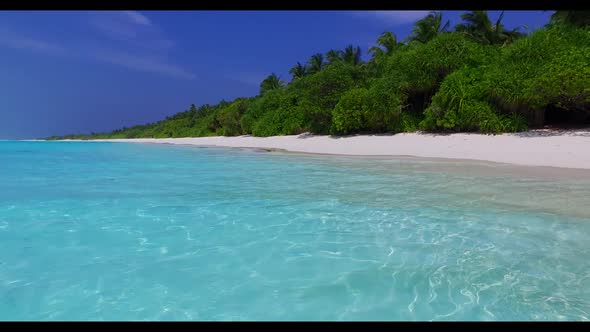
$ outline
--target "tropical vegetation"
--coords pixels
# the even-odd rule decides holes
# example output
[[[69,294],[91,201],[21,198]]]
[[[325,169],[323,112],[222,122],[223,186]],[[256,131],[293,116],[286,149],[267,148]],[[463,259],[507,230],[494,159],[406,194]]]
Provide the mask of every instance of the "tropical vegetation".
[[[228,136],[245,135],[264,136],[298,134],[306,132],[337,135],[372,133],[393,133],[413,131],[448,132],[469,131],[487,133],[515,132],[550,125],[571,124],[590,125],[590,11],[556,11],[546,26],[527,34],[525,26],[507,30],[502,23],[504,14],[493,22],[486,11],[471,11],[461,15],[462,22],[452,28],[439,12],[433,12],[417,22],[408,38],[401,41],[391,32],[384,32],[368,51],[369,59],[365,62],[360,47],[349,45],[342,49],[315,54],[309,60],[299,62],[290,69],[291,79],[287,82],[273,72],[261,82],[258,95],[210,105],[195,106],[158,122],[115,130],[109,133],[86,135],[71,135],[51,138],[101,138],[178,137],[224,135]]]

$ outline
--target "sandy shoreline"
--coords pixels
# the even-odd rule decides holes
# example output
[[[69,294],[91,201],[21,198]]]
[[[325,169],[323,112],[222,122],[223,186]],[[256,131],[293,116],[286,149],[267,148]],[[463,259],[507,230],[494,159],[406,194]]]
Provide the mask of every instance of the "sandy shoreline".
[[[107,139],[94,141],[146,143],[228,147],[273,149],[304,153],[367,156],[401,156],[454,159],[485,161],[528,166],[544,166],[568,168],[590,169],[590,129],[561,131],[538,130],[521,133],[496,135],[464,134],[439,135],[414,133],[390,135],[364,135],[345,137],[317,136],[308,134],[287,136],[261,137],[242,136],[234,137],[213,137],[150,139]]]

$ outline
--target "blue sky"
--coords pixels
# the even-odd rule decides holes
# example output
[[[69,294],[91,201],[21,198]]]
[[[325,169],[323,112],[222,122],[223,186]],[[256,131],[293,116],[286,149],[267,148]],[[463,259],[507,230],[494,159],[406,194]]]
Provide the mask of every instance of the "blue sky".
[[[275,72],[288,80],[288,70],[297,62],[305,62],[314,53],[343,48],[349,44],[359,45],[365,53],[383,31],[392,31],[401,39],[407,37],[415,21],[426,15],[426,11],[163,11],[64,11],[36,11],[19,12],[1,11],[0,17],[0,139],[35,138],[60,134],[99,132],[158,120],[188,108],[191,103],[198,105],[254,95],[258,92],[259,83],[268,73]],[[507,11],[503,23],[509,28],[525,24],[529,32],[547,23],[551,12]],[[443,14],[453,25],[459,22],[459,12],[446,10]],[[490,15],[494,20],[500,13],[493,10]]]

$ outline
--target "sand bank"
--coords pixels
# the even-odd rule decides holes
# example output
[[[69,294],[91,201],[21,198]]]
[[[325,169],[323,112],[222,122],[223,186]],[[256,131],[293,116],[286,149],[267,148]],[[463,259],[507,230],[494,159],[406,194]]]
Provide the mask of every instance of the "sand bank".
[[[590,169],[590,130],[571,130],[565,131],[536,130],[522,133],[497,135],[463,134],[438,135],[432,134],[410,133],[391,135],[364,135],[344,137],[320,136],[306,134],[286,136],[262,137],[241,136],[235,137],[211,137],[154,139],[115,139],[99,141],[171,144],[248,148],[280,149],[292,152],[366,156],[404,156],[478,160],[532,166],[545,166]]]

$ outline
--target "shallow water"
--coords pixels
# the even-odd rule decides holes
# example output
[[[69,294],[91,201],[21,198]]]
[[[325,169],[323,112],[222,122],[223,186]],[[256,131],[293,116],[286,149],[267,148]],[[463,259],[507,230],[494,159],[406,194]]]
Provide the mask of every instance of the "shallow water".
[[[313,156],[240,150],[116,143],[78,142],[0,142],[0,320],[589,320],[590,314],[590,177],[583,172],[515,167],[497,164],[423,160]]]

